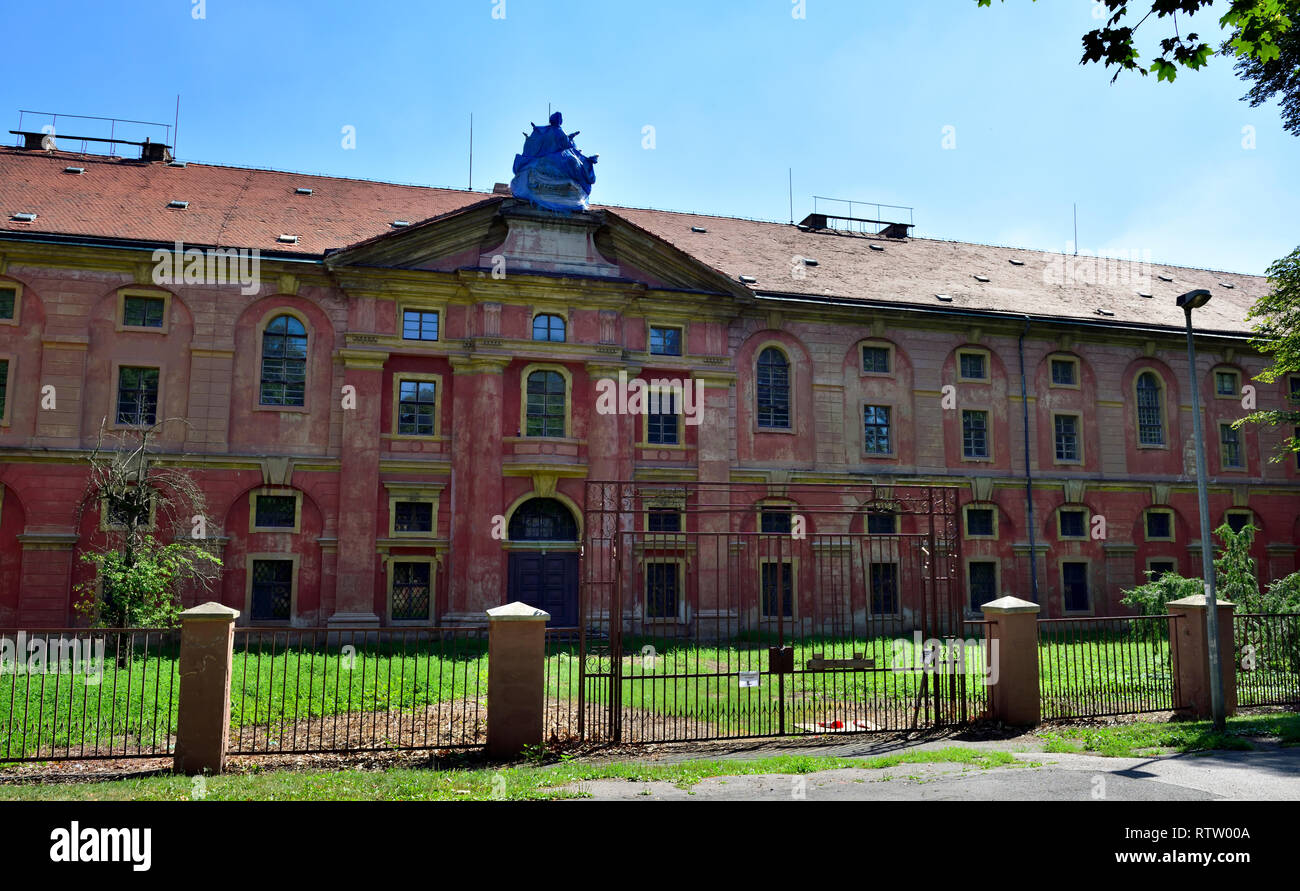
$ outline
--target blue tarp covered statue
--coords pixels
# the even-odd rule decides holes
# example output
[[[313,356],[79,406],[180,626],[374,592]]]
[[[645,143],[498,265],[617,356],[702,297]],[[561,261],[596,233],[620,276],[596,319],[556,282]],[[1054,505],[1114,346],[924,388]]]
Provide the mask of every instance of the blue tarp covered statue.
[[[529,200],[539,206],[556,211],[586,210],[588,197],[595,180],[594,168],[598,155],[584,156],[576,147],[572,139],[579,133],[566,134],[562,128],[562,115],[558,111],[550,116],[549,125],[540,127],[534,124],[532,133],[526,135],[522,153],[516,156],[513,167],[514,177],[510,185],[512,195]]]

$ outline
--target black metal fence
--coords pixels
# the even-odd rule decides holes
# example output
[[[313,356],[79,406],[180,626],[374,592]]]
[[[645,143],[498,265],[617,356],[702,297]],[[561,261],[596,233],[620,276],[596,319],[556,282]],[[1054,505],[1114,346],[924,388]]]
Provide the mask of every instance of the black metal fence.
[[[1041,703],[1043,720],[1093,717],[1170,710],[1178,705],[1178,689],[1170,652],[1171,624],[1179,619],[1171,615],[1038,619]]]
[[[173,753],[180,682],[177,667],[179,631],[162,629],[58,629],[0,630],[0,762],[165,757]]]
[[[1234,615],[1234,636],[1238,705],[1242,707],[1300,704],[1300,613],[1267,614],[1247,613]]]
[[[454,626],[415,629],[391,628],[236,629],[232,674],[229,754],[295,754],[367,750],[477,747],[486,743],[488,640],[487,626]]]

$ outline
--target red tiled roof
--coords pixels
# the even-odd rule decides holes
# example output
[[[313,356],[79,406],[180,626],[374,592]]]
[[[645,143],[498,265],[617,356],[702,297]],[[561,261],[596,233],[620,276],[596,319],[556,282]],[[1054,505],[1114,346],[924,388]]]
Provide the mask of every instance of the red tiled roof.
[[[756,292],[903,304],[938,309],[1026,314],[1115,323],[1134,323],[1181,327],[1184,318],[1173,302],[1177,295],[1195,288],[1210,288],[1215,298],[1197,313],[1198,330],[1247,332],[1246,312],[1267,286],[1262,277],[1152,264],[1144,269],[1133,263],[1070,257],[1053,253],[917,238],[904,241],[800,230],[787,224],[609,206],[609,211],[686,252],[730,278],[754,276]],[[491,197],[484,193],[191,163],[183,168],[96,156],[36,152],[0,148],[0,229],[159,242],[242,247],[315,255],[391,232],[393,220],[419,221],[457,211]],[[12,214],[37,212],[33,223],[13,222]],[[277,243],[281,234],[298,235],[297,244]],[[167,208],[172,200],[190,202],[184,211]],[[85,167],[83,176],[63,173],[66,166]],[[295,195],[296,188],[311,188],[312,195]],[[951,302],[938,301],[936,294],[951,295]],[[1078,274],[1066,275],[1078,263]]]

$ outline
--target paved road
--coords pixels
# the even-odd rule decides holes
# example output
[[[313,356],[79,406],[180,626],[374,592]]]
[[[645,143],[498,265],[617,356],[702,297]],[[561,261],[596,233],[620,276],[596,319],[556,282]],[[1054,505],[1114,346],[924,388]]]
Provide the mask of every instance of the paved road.
[[[585,783],[580,787],[596,800],[881,800],[1107,800],[1114,801],[1271,800],[1300,800],[1300,748],[1271,748],[1256,751],[1126,758],[1032,752],[1015,753],[1022,766],[983,769],[954,764],[906,764],[880,770],[845,769],[794,777],[787,775],[761,775],[708,779],[684,791],[670,784],[604,780]],[[840,746],[834,754],[846,754]]]

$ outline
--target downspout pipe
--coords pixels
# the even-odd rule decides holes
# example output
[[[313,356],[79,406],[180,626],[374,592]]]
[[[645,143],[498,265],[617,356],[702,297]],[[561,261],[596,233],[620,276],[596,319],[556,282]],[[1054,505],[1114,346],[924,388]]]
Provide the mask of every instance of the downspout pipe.
[[[1039,603],[1039,592],[1036,553],[1036,526],[1034,516],[1033,493],[1033,482],[1031,468],[1030,428],[1024,348],[1024,340],[1030,329],[1031,319],[1026,313],[1024,327],[1018,339],[1018,347],[1024,440],[1025,482],[1030,559],[1032,602]]]

